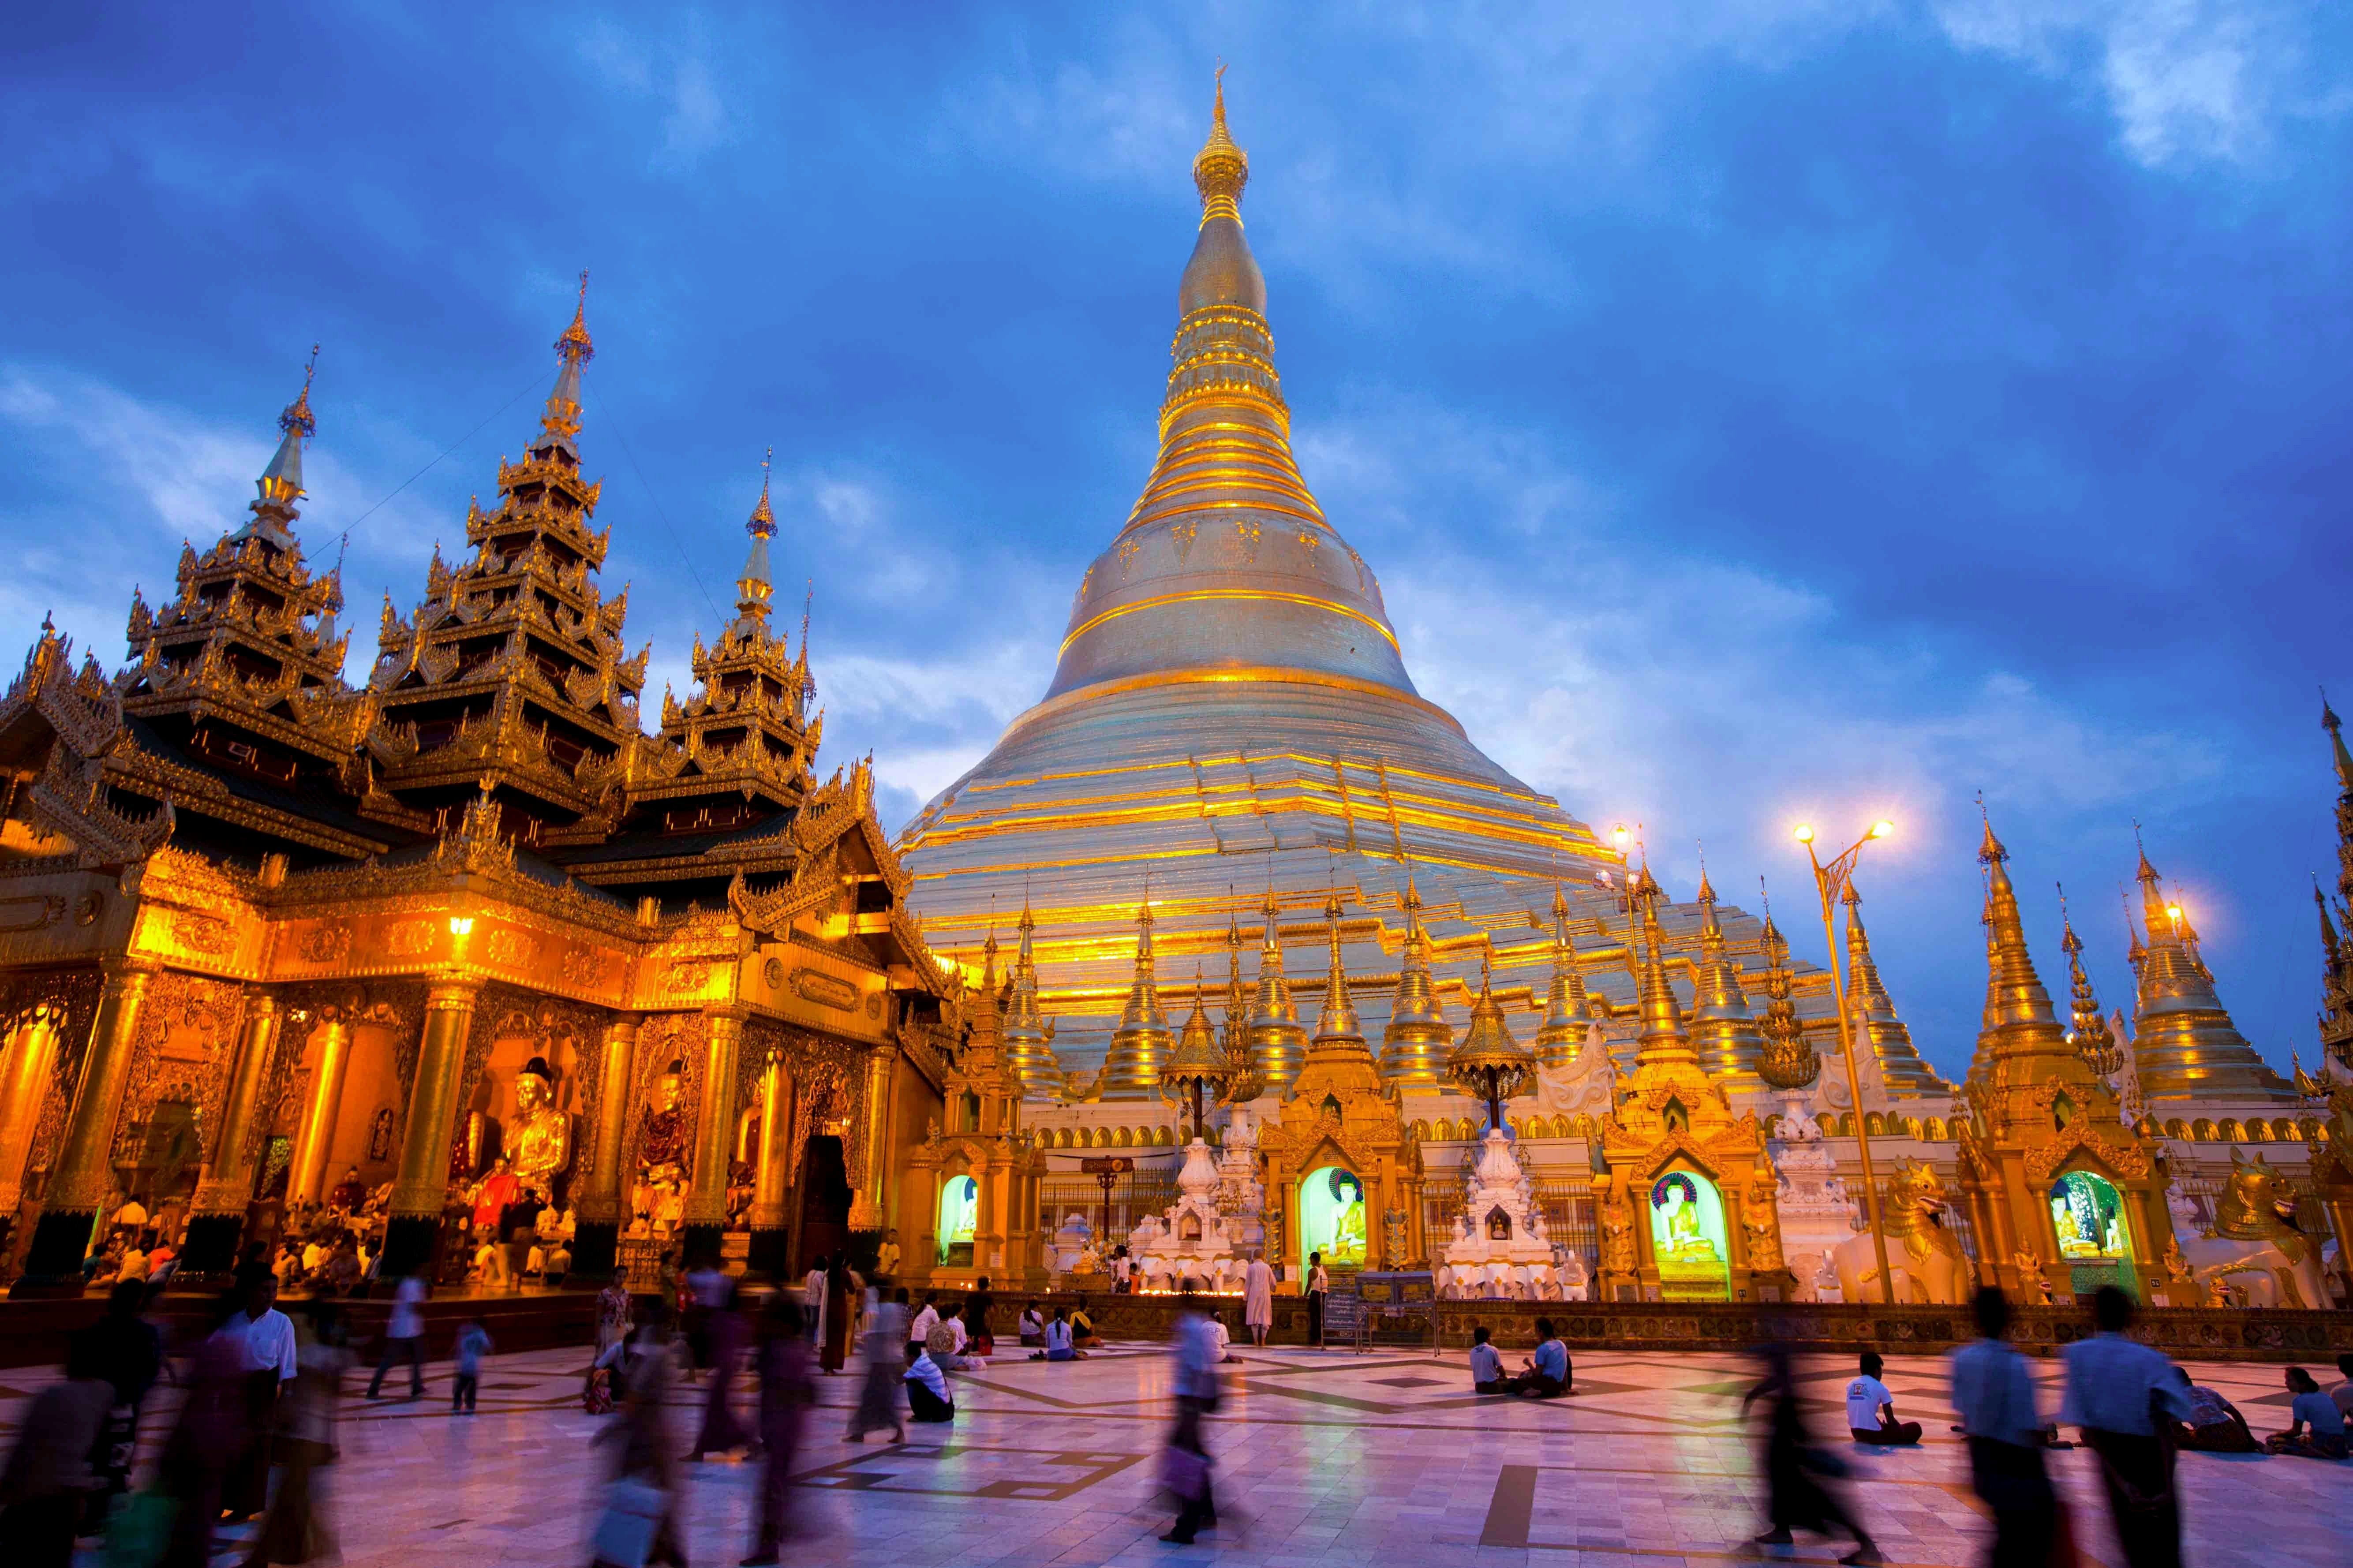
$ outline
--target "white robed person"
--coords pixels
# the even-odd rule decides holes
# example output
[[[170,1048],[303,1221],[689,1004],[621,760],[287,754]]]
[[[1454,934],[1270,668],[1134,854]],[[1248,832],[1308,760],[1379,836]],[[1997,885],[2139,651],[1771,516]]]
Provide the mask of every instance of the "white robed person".
[[[1253,1256],[1246,1268],[1244,1279],[1244,1321],[1255,1346],[1264,1347],[1272,1323],[1273,1271],[1262,1256]]]

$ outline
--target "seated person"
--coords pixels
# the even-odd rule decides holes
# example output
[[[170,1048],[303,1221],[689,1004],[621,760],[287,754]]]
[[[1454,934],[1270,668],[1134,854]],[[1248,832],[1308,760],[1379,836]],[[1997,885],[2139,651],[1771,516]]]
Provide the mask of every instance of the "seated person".
[[[1071,1310],[1069,1318],[1074,1348],[1083,1351],[1102,1348],[1103,1342],[1084,1308],[1083,1297]]]
[[[932,1330],[941,1321],[935,1296],[926,1296],[923,1305],[911,1321],[906,1353],[911,1362],[924,1350]]]
[[[1075,1349],[1073,1330],[1062,1309],[1057,1306],[1051,1318],[1043,1327],[1041,1341],[1044,1348],[1032,1355],[1031,1359],[1053,1362],[1066,1362],[1082,1358],[1085,1353]]]
[[[948,1394],[946,1381],[939,1366],[934,1363],[928,1347],[917,1354],[908,1367],[903,1377],[913,1420],[921,1423],[945,1423],[953,1420],[955,1409]]]
[[[1019,1344],[1034,1348],[1043,1345],[1044,1340],[1045,1320],[1037,1302],[1032,1300],[1021,1313],[1018,1321],[1018,1341]]]
[[[2188,1396],[2192,1410],[2188,1423],[2175,1423],[2176,1445],[2185,1450],[2232,1453],[2257,1452],[2261,1447],[2252,1435],[2240,1411],[2215,1390],[2193,1384],[2186,1369],[2177,1366],[2174,1370]]]
[[[568,1275],[572,1267],[573,1256],[567,1243],[559,1237],[552,1248],[547,1251],[544,1261],[543,1280],[550,1286],[561,1285]]]
[[[2346,1459],[2348,1452],[2347,1424],[2332,1398],[2322,1393],[2313,1376],[2299,1365],[2287,1368],[2284,1381],[2292,1396],[2290,1426],[2267,1437],[2265,1447],[2269,1453],[2336,1460]]]
[[[1922,1434],[1920,1424],[1897,1422],[1893,1409],[1892,1394],[1881,1379],[1884,1361],[1875,1352],[1864,1352],[1860,1358],[1859,1375],[1848,1384],[1845,1396],[1852,1436],[1855,1443],[1895,1446],[1917,1444]]]
[[[2337,1365],[2343,1380],[2333,1386],[2328,1392],[2340,1415],[2353,1422],[2353,1352],[2337,1355]]]
[[[1500,1394],[1510,1392],[1505,1384],[1500,1354],[1493,1345],[1491,1332],[1485,1326],[1474,1328],[1469,1357],[1475,1394]]]
[[[1551,1319],[1538,1318],[1535,1326],[1540,1341],[1533,1357],[1525,1363],[1524,1373],[1510,1382],[1509,1390],[1513,1394],[1546,1398],[1561,1396],[1568,1391],[1571,1378],[1570,1362],[1565,1343],[1556,1337]]]
[[[1208,1314],[1208,1322],[1215,1343],[1218,1363],[1229,1362],[1235,1359],[1230,1353],[1230,1335],[1221,1313],[1213,1312]]]
[[[970,1342],[969,1331],[964,1318],[965,1306],[958,1304],[949,1308],[940,1320],[939,1327],[951,1336],[946,1359],[939,1362],[944,1370],[984,1369],[987,1362],[978,1356],[965,1353]],[[927,1340],[927,1344],[934,1352],[935,1360],[939,1360],[937,1345]]]

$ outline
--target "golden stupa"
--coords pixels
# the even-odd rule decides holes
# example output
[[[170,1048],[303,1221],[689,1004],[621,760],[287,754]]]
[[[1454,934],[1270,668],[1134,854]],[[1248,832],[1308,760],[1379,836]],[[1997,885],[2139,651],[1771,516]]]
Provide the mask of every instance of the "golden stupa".
[[[1452,716],[1415,690],[1374,571],[1324,514],[1296,464],[1266,310],[1266,287],[1240,216],[1249,158],[1229,136],[1220,87],[1208,139],[1193,163],[1203,215],[1183,278],[1156,462],[1129,517],[1079,581],[1052,683],[980,763],[923,806],[900,842],[930,940],[950,952],[977,945],[997,907],[1034,909],[1039,1003],[1057,1026],[1054,1048],[1072,1098],[1145,1099],[1152,1073],[1136,1053],[1139,905],[1148,870],[1152,948],[1163,963],[1257,952],[1252,1016],[1243,1022],[1271,1089],[1289,1080],[1308,1042],[1297,1018],[1325,1003],[1323,908],[1336,897],[1347,982],[1388,1083],[1434,1092],[1442,1079],[1444,1045],[1399,1045],[1386,1033],[1402,968],[1414,1008],[1467,1008],[1492,942],[1497,1004],[1536,1021],[1570,979],[1630,1062],[1635,1018],[1623,853],[1481,752]],[[1761,964],[1757,921],[1725,906],[1704,960],[1702,909],[1662,908],[1671,973],[1688,995],[1704,962],[1722,983]],[[1822,1047],[1836,1040],[1826,973],[1801,976],[1802,1005]],[[1419,891],[1430,986],[1407,961],[1409,886]],[[1897,1031],[1890,1081],[1935,1083]],[[1547,1059],[1574,1056],[1566,1017]]]

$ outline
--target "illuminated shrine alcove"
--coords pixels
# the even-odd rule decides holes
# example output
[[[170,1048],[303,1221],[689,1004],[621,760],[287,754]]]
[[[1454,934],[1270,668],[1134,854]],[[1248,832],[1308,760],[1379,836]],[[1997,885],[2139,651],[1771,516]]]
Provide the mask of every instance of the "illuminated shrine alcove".
[[[950,1175],[943,1184],[937,1226],[938,1251],[940,1261],[951,1267],[970,1267],[976,1232],[978,1194],[977,1182],[968,1174]]]
[[[1344,1167],[1329,1164],[1314,1170],[1303,1180],[1299,1192],[1299,1257],[1303,1269],[1309,1253],[1320,1252],[1326,1267],[1362,1268],[1366,1257],[1364,1189],[1360,1178]]]
[[[1656,1180],[1650,1193],[1651,1237],[1663,1299],[1671,1300],[1721,1300],[1729,1299],[1728,1251],[1723,1199],[1715,1184],[1694,1171],[1672,1171]]]
[[[2080,1298],[2087,1298],[2103,1284],[2115,1284],[2137,1294],[2127,1212],[2117,1190],[2105,1176],[2077,1169],[2061,1173],[2049,1190],[2050,1209],[2062,1260],[2072,1268],[2072,1289]]]

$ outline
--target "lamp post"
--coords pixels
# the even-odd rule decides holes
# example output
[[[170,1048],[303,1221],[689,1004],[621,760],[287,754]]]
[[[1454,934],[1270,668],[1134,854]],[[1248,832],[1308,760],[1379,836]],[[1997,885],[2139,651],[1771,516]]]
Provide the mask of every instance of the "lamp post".
[[[1844,981],[1833,925],[1833,908],[1851,883],[1853,868],[1864,846],[1894,833],[1894,823],[1883,819],[1873,823],[1863,837],[1825,866],[1816,853],[1814,830],[1803,824],[1795,828],[1795,838],[1805,847],[1817,885],[1834,994],[1839,1037],[1851,1098],[1867,1211],[1883,1301],[1892,1305],[1895,1300],[1882,1214],[1861,1094]]]

